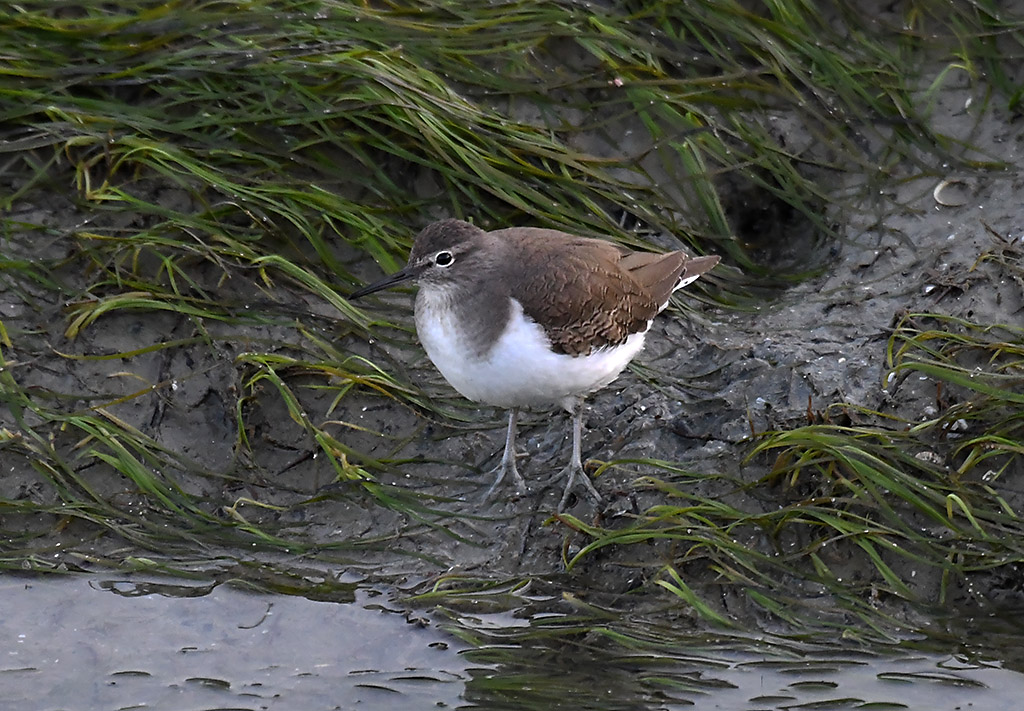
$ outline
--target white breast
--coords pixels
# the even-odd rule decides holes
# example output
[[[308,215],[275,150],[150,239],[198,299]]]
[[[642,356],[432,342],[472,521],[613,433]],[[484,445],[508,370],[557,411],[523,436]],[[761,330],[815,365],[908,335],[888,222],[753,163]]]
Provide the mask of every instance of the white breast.
[[[569,398],[587,394],[608,385],[641,350],[644,344],[645,332],[633,334],[621,345],[603,348],[583,357],[552,353],[549,341],[540,326],[525,317],[521,305],[512,298],[512,318],[494,346],[482,356],[471,349],[455,321],[448,294],[442,289],[421,287],[416,304],[416,325],[419,338],[430,359],[449,383],[467,399],[500,407],[514,407],[563,403]]]

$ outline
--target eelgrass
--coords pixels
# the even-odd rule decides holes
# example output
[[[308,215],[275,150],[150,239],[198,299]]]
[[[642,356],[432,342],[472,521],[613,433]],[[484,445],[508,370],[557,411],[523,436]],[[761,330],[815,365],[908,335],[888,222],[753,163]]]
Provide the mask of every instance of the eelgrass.
[[[784,620],[806,622],[806,606],[778,592],[790,589],[829,591],[846,609],[870,624],[877,619],[880,600],[893,597],[918,604],[970,599],[973,580],[1010,575],[1024,560],[1024,517],[1007,500],[1024,468],[1024,329],[1007,325],[981,325],[937,314],[906,314],[889,338],[889,387],[894,390],[907,373],[925,374],[943,407],[921,422],[861,409],[855,414],[864,424],[821,423],[761,434],[748,460],[755,463],[774,456],[769,474],[751,485],[717,476],[686,472],[664,462],[643,461],[665,473],[640,480],[667,495],[667,503],[652,507],[627,526],[598,527],[567,516],[562,519],[592,540],[566,562],[573,567],[599,549],[639,543],[659,543],[665,571],[657,583],[679,596],[710,622],[728,623],[719,610],[683,580],[679,571],[712,571],[718,588],[743,592],[749,601]],[[787,503],[760,508],[755,502],[729,503],[743,493],[753,493],[771,484],[789,491]],[[910,570],[930,581],[929,570],[939,573],[936,589],[895,571]],[[851,407],[837,402],[828,416],[840,419]],[[705,495],[709,481],[718,495]]]
[[[787,282],[819,265],[761,263],[766,244],[742,205],[751,193],[767,194],[799,216],[818,240],[830,237],[828,174],[851,171],[882,181],[896,168],[928,174],[951,162],[967,167],[998,167],[998,161],[961,160],[960,145],[928,128],[927,101],[954,73],[989,77],[1012,109],[1021,101],[1000,63],[1020,53],[1020,21],[990,3],[910,2],[900,18],[865,17],[848,4],[693,2],[610,5],[540,2],[371,4],[304,0],[90,4],[31,0],[0,9],[0,152],[9,189],[0,194],[0,280],[37,318],[0,321],[2,419],[0,447],[6,459],[30,466],[58,493],[53,501],[6,497],[0,509],[18,516],[47,513],[58,530],[73,518],[151,552],[258,546],[311,553],[331,545],[293,538],[269,517],[257,523],[237,505],[197,495],[181,484],[182,473],[244,480],[254,404],[274,393],[334,477],[428,525],[435,520],[429,505],[373,481],[388,462],[351,444],[332,422],[311,417],[303,393],[331,384],[331,413],[353,394],[376,393],[406,407],[452,413],[351,343],[373,337],[407,343],[408,328],[371,319],[339,297],[334,287],[358,281],[348,268],[359,255],[370,255],[386,272],[398,267],[416,228],[438,214],[475,218],[482,224],[541,224],[638,243],[651,239],[725,252],[739,269],[717,279],[716,298],[731,304],[748,297],[750,285]],[[895,545],[938,565],[943,541],[908,529],[878,495],[899,482],[915,515],[961,540],[992,546],[997,533],[1016,530],[1012,511],[992,512],[997,493],[904,453],[887,430],[823,427],[769,434],[758,451],[781,453],[775,473],[797,483],[811,470],[832,484],[810,502],[756,515],[712,500],[693,500],[676,483],[652,481],[671,501],[627,533],[577,526],[596,537],[583,554],[610,543],[678,537],[691,551],[672,562],[680,569],[697,556],[757,596],[786,576],[810,576],[840,590],[814,549],[824,541],[847,540],[864,551],[894,594],[907,594],[883,563]],[[230,471],[208,473],[112,411],[173,388],[172,379],[144,382],[135,390],[62,392],[25,383],[26,367],[48,358],[114,366],[186,348],[198,348],[234,371],[236,447]],[[1000,406],[1004,372],[994,372],[973,391],[961,364],[907,358],[900,342],[894,345],[894,371],[916,369],[991,399],[968,414],[946,410],[934,424],[899,436],[922,437],[961,419],[989,424]],[[965,476],[983,463],[998,475],[1017,461],[1020,421],[1007,413],[995,429],[980,428],[953,451]],[[186,334],[83,354],[73,347],[90,335],[102,350],[101,326],[129,314],[170,314],[189,326]],[[806,530],[780,562],[729,541],[734,532],[750,529],[781,537],[794,528]],[[46,567],[49,563],[12,532],[0,565]],[[122,474],[139,506],[95,488],[100,470]],[[923,52],[945,59],[948,68],[926,86],[909,69]],[[229,359],[219,352],[234,329],[260,334]],[[700,602],[670,568],[663,585],[695,606]],[[948,567],[955,574],[981,564],[977,555],[954,552]],[[307,314],[309,303],[329,305],[333,319]],[[778,115],[795,125],[790,136],[774,127]],[[67,224],[51,225],[43,215],[64,213]],[[905,464],[926,484],[906,481]],[[53,255],[29,245],[58,245]],[[252,501],[253,511],[277,505]]]

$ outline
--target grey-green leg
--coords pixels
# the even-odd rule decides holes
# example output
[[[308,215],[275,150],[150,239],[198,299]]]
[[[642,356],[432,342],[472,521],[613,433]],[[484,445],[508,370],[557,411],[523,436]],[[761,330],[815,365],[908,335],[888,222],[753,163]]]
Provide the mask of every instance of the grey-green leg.
[[[483,497],[485,501],[490,500],[507,476],[511,475],[516,491],[521,494],[526,490],[525,483],[517,468],[516,463],[515,445],[518,408],[511,408],[509,412],[509,419],[505,447],[501,462],[495,470],[496,476],[494,481]]]
[[[603,499],[591,482],[589,477],[583,469],[581,457],[582,422],[582,413],[583,405],[582,398],[578,398],[574,401],[571,411],[573,423],[573,435],[572,456],[569,464],[561,474],[569,476],[557,510],[562,513],[573,488],[577,481],[581,482],[589,494],[600,504]]]

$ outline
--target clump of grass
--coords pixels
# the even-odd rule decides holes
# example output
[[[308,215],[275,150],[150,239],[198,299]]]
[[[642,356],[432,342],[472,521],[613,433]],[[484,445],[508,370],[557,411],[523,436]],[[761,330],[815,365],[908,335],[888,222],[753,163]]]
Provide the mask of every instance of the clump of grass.
[[[714,176],[732,171],[794,206],[826,233],[822,188],[806,170],[876,165],[848,135],[849,124],[868,132],[876,122],[895,127],[896,136],[882,137],[893,163],[934,153],[913,150],[943,144],[917,113],[903,55],[860,29],[871,21],[852,13],[837,23],[833,7],[816,11],[797,4],[775,4],[759,15],[729,4],[680,6],[658,3],[634,10],[552,4],[501,3],[466,12],[447,2],[417,3],[414,14],[356,4],[316,6],[296,0],[194,8],[179,4],[122,3],[116,9],[22,3],[3,25],[13,55],[11,99],[20,107],[8,113],[14,145],[35,153],[33,178],[19,196],[49,175],[48,165],[71,164],[79,196],[89,204],[140,211],[153,223],[109,245],[110,250],[169,252],[182,247],[218,264],[253,261],[267,235],[281,232],[310,246],[326,266],[347,277],[329,242],[336,231],[370,253],[388,270],[395,268],[411,228],[432,206],[499,222],[531,220],[634,240],[619,224],[622,213],[702,245],[709,237],[748,270],[757,265],[732,233]],[[791,149],[773,132],[765,114],[793,111],[832,155]],[[195,209],[177,212],[153,202],[144,188],[157,180],[180,187],[194,198]],[[981,46],[1000,19],[980,13],[972,22],[956,12],[960,42]],[[613,146],[617,130],[632,127],[645,135],[633,153]],[[580,150],[573,143],[588,136],[608,141],[603,152]],[[432,185],[427,194],[395,176],[410,170]],[[913,34],[890,27],[888,38],[910,44]],[[539,121],[516,118],[527,105],[540,113]],[[859,42],[849,43],[841,32],[858,31]],[[928,25],[923,13],[910,24]]]
[[[913,425],[908,432],[917,437],[929,439],[944,452],[944,460],[954,469],[956,476],[992,491],[991,486],[1000,479],[1024,472],[1022,444],[1024,437],[1024,328],[1002,324],[978,324],[955,317],[927,314],[908,314],[903,317],[889,342],[888,357],[892,375],[898,379],[917,372],[935,383],[937,404],[944,406],[938,416]]]

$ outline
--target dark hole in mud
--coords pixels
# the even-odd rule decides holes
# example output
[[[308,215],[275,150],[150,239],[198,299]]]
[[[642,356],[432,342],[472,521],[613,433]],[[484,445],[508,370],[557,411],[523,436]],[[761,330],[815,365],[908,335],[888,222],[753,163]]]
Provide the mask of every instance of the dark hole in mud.
[[[723,207],[733,233],[752,261],[759,268],[766,285],[775,285],[785,281],[786,276],[793,277],[823,270],[838,256],[839,250],[824,227],[814,222],[807,211],[801,211],[794,203],[740,175],[733,175],[722,188]],[[815,214],[824,214],[824,206],[816,204],[811,212]]]

